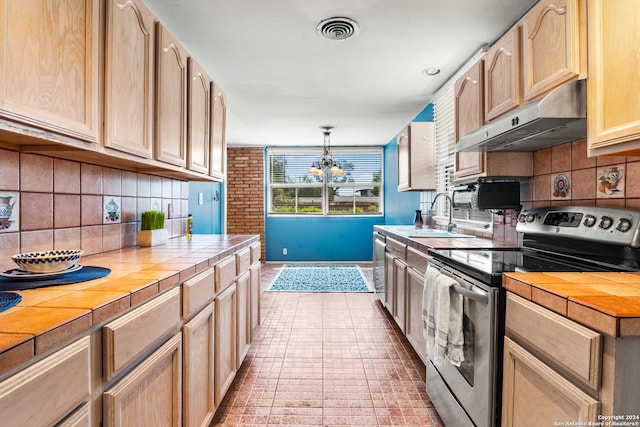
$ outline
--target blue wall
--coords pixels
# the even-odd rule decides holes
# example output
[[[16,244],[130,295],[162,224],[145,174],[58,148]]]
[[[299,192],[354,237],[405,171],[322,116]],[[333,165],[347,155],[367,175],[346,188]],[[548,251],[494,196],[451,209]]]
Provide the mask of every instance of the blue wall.
[[[307,218],[271,218],[266,219],[265,251],[266,262],[290,262],[353,261],[370,262],[372,258],[372,238],[373,226],[384,224],[384,217],[329,217]],[[282,253],[283,247],[287,249],[287,256]]]
[[[221,234],[223,229],[222,219],[223,193],[221,183],[213,182],[189,182],[189,213],[193,215],[193,234]],[[199,205],[199,193],[202,193],[203,204]]]

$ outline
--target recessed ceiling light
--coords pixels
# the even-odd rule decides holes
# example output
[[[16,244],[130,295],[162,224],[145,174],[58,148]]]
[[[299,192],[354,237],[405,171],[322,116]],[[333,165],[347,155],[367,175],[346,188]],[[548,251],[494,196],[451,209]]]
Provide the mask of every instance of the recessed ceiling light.
[[[431,67],[424,69],[422,72],[423,74],[431,76],[434,75],[438,75],[436,74],[440,73],[440,69],[436,67]]]

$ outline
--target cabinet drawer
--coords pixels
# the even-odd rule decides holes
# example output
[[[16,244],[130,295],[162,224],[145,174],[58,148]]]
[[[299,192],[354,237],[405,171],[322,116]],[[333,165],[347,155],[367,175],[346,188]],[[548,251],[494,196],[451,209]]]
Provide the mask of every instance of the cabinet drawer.
[[[250,248],[246,248],[237,252],[235,256],[236,258],[236,269],[237,267],[236,276],[246,272],[251,264],[251,257]]]
[[[602,339],[600,334],[527,300],[509,292],[507,296],[506,315],[506,335],[512,338],[532,353],[553,367],[569,375],[582,383],[591,390],[597,391],[599,387],[602,356]]]
[[[418,271],[424,275],[426,271],[428,263],[427,255],[426,254],[415,249],[407,246],[407,264],[412,268]]]
[[[2,419],[0,424],[8,426],[35,426],[54,425],[65,417],[84,402],[90,400],[90,354],[89,337],[85,337],[20,372],[0,383],[0,412]]]
[[[261,244],[258,242],[250,246],[251,258],[251,263],[252,265],[260,261],[261,253]]]
[[[230,256],[215,265],[215,290],[217,294],[233,283],[237,275],[236,264],[236,256]]]
[[[386,243],[386,248],[387,252],[391,253],[396,257],[402,259],[403,261],[406,260],[407,246],[404,244],[392,239],[387,238]]]
[[[119,372],[125,368],[146,351],[152,349],[153,345],[160,343],[160,339],[176,331],[180,322],[180,288],[175,288],[108,324],[103,328],[104,342],[105,372],[105,380],[109,381]]]
[[[210,268],[196,276],[184,282],[182,286],[182,309],[183,317],[187,318],[198,311],[209,302],[212,301],[215,294],[215,272],[214,268]]]

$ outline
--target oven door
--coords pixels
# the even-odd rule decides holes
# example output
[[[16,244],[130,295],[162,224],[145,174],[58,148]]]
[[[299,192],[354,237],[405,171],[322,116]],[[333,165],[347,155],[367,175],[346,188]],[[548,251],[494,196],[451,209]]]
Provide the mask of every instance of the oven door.
[[[494,425],[497,414],[497,345],[497,316],[499,288],[487,286],[466,275],[456,271],[435,259],[429,260],[431,266],[437,268],[440,272],[454,278],[458,283],[451,291],[463,294],[464,361],[459,367],[455,366],[445,357],[441,366],[436,366],[433,361],[433,349],[427,349],[427,393],[446,425],[486,427]]]

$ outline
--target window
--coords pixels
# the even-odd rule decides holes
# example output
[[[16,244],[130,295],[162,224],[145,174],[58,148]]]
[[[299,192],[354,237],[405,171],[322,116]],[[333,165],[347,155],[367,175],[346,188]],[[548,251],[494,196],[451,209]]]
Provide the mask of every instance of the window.
[[[308,172],[310,165],[322,156],[322,148],[309,149],[297,148],[268,148],[267,156],[268,214],[273,215],[347,215],[351,216],[364,215],[383,215],[383,148],[335,148],[331,150],[333,156],[344,170],[344,176],[329,174],[322,176],[314,176]]]

